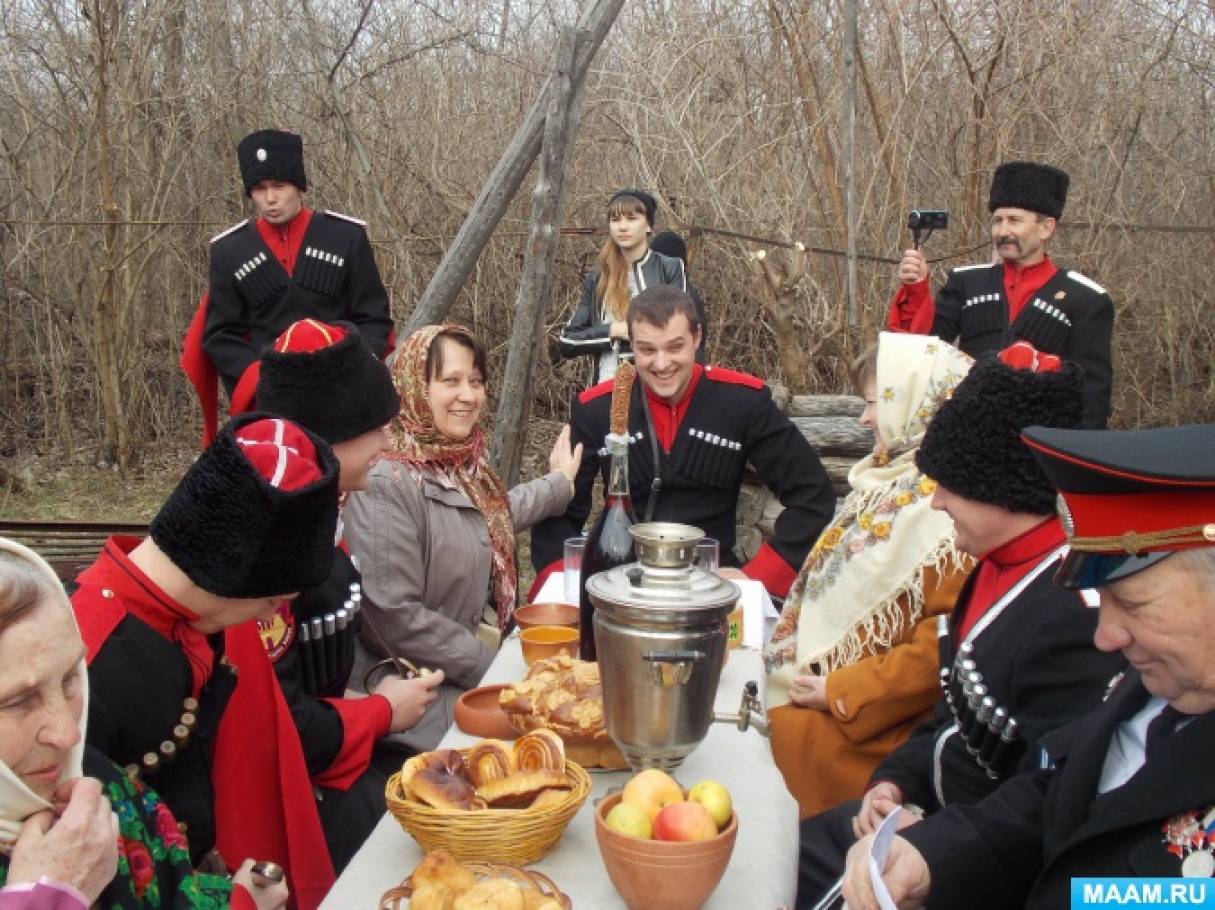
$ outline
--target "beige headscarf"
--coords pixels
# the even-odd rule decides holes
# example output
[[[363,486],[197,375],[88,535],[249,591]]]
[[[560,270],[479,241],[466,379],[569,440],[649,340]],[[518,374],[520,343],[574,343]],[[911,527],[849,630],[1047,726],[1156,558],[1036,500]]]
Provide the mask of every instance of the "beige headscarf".
[[[887,448],[882,456],[869,455],[854,466],[848,477],[852,490],[833,521],[816,542],[795,580],[765,655],[768,672],[766,698],[769,709],[785,703],[796,674],[824,675],[868,656],[886,651],[923,615],[923,572],[929,565],[941,572],[963,564],[964,557],[955,549],[952,519],[929,506],[935,483],[915,468],[915,451],[932,416],[970,369],[973,359],[934,337],[882,332],[876,363],[877,429]]]
[[[37,812],[52,808],[50,804],[28,788],[6,763],[0,761],[0,849],[10,847],[16,840],[25,819]],[[70,604],[54,571],[37,553],[16,542],[0,536],[0,550],[14,555],[28,563],[46,580],[48,589],[74,619]],[[79,723],[80,739],[69,753],[62,772],[61,782],[82,776],[82,764],[88,703],[88,683],[87,672],[82,658],[80,670],[83,699],[83,707]]]
[[[514,610],[517,597],[517,568],[515,562],[515,531],[506,488],[490,464],[486,452],[487,444],[481,426],[476,426],[466,440],[448,438],[436,428],[428,397],[429,379],[426,368],[430,347],[439,334],[473,336],[469,330],[457,324],[426,325],[412,333],[395,354],[390,365],[394,384],[401,398],[401,412],[388,426],[392,446],[380,457],[404,465],[418,481],[423,473],[442,486],[462,492],[482,515],[489,531],[491,566],[491,593],[498,620],[499,632],[504,631]]]

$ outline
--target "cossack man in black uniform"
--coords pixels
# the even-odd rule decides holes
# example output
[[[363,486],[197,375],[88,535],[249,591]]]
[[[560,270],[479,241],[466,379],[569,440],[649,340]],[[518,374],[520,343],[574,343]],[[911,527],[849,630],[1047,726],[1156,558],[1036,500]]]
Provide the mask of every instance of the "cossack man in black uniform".
[[[1209,456],[1215,448],[1215,427],[1208,425],[1121,432],[1027,429],[1025,441],[1060,492],[1059,506],[1071,548],[1055,578],[1065,588],[1096,587],[1100,595],[1100,617],[1094,640],[1099,649],[1124,654],[1130,665],[1095,711],[1043,739],[1051,766],[1010,781],[978,805],[952,807],[895,837],[882,877],[898,907],[1058,908],[1099,905],[1072,899],[1085,888],[1078,878],[1131,879],[1119,886],[1095,888],[1101,905],[1210,904],[1215,870],[1215,673],[1215,477]],[[850,853],[844,892],[850,908],[876,908],[865,857],[868,839]],[[1160,900],[1134,899],[1132,885],[1145,878],[1168,878]]]
[[[314,908],[335,880],[297,734],[252,619],[273,614],[281,601],[321,583],[330,572],[338,510],[338,462],[326,442],[288,421],[253,412],[231,420],[193,464],[153,518],[147,538],[111,536],[94,563],[79,575],[72,604],[86,649],[90,689],[87,742],[152,785],[185,829],[192,862],[227,862],[252,855],[284,866],[298,906]]]
[[[662,285],[649,288],[632,299],[626,316],[638,379],[632,389],[629,413],[629,488],[638,520],[675,521],[694,525],[719,541],[722,565],[735,565],[736,509],[744,467],[748,460],[785,508],[776,520],[774,535],[741,570],[749,577],[761,581],[772,595],[785,596],[810,548],[831,517],[836,496],[814,449],[773,401],[769,388],[755,376],[694,362],[702,334],[693,300],[678,288]],[[563,539],[580,534],[591,510],[594,476],[602,473],[606,485],[609,460],[602,447],[609,428],[611,379],[582,392],[571,405],[571,445],[584,444],[585,455],[575,482],[575,494],[565,514],[538,524],[532,531],[532,554],[538,573],[537,585],[561,564]]]
[[[930,295],[927,261],[918,249],[905,250],[898,272],[902,285],[892,302],[888,317],[888,329],[939,336],[974,357],[987,350],[999,350],[1018,339],[1024,339],[1040,350],[1073,361],[1083,369],[1084,406],[1082,427],[1103,428],[1109,418],[1112,378],[1111,345],[1115,307],[1105,289],[1080,272],[1055,265],[1046,250],[1064,210],[1069,184],[1068,174],[1048,165],[1021,161],[1001,164],[994,173],[990,190],[991,236],[998,261],[954,268],[934,301]]]
[[[1024,427],[1035,424],[1076,427],[1081,414],[1081,376],[1078,367],[1019,342],[1002,352],[984,354],[930,423],[916,457],[918,468],[938,484],[931,504],[954,519],[957,548],[979,560],[964,584],[951,617],[939,630],[942,692],[931,717],[877,767],[863,800],[847,802],[802,822],[797,907],[814,907],[844,871],[847,852],[857,838],[874,830],[895,807],[904,807],[900,820],[934,815],[949,806],[974,804],[992,792],[1002,780],[1039,767],[1042,739],[1049,731],[1092,710],[1123,662],[1120,655],[1101,652],[1091,642],[1097,619],[1094,593],[1060,589],[1052,580],[1066,552],[1064,530],[1054,512],[1055,490],[1019,437]]]
[[[307,185],[301,137],[279,130],[261,130],[244,137],[236,147],[243,184],[256,209],[257,219],[241,221],[211,239],[208,290],[185,337],[181,365],[198,393],[204,414],[204,446],[213,436],[216,419],[216,372],[229,395],[231,413],[240,413],[253,407],[259,357],[275,338],[294,321],[310,317],[326,322],[343,321],[354,324],[375,356],[384,358],[391,348],[393,327],[387,292],[381,280],[363,221],[331,211],[316,213],[302,204]]]
[[[259,631],[298,731],[318,801],[318,810],[335,868],[340,873],[385,813],[384,776],[371,765],[372,749],[382,736],[409,729],[418,722],[445,677],[441,671],[406,681],[391,673],[374,686],[367,698],[344,698],[354,661],[354,642],[364,616],[352,607],[352,585],[361,588],[361,578],[341,537],[340,518],[330,578],[280,606],[272,618],[258,621]],[[353,325],[307,319],[291,324],[262,357],[257,394],[259,409],[290,420],[329,443],[339,464],[339,490],[342,495],[366,488],[369,468],[388,443],[385,427],[400,411],[400,401],[388,367],[374,355]]]

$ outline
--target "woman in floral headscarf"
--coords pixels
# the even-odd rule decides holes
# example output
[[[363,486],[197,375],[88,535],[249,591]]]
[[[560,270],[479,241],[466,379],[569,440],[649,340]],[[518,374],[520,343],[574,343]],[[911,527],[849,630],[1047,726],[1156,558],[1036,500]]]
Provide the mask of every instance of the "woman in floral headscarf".
[[[950,612],[969,565],[955,548],[951,518],[929,506],[935,483],[917,470],[914,456],[929,420],[970,369],[971,359],[937,338],[883,332],[878,343],[855,362],[852,375],[867,404],[860,422],[874,430],[875,451],[854,466],[848,478],[853,491],[813,548],[792,587],[766,653],[767,693],[774,757],[804,818],[862,795],[870,775],[881,759],[904,741],[938,697],[936,617]]]
[[[426,326],[409,336],[394,357],[390,368],[403,405],[389,427],[391,446],[371,470],[367,490],[352,494],[343,511],[345,538],[361,572],[366,616],[354,679],[383,656],[384,646],[366,626],[373,625],[393,653],[421,667],[444,670],[446,678],[422,720],[410,730],[390,738],[409,749],[432,749],[452,722],[455,701],[461,692],[478,684],[496,653],[496,634],[506,629],[517,600],[515,534],[548,517],[563,513],[573,493],[573,482],[581,457],[581,445],[571,453],[568,428],[563,428],[550,455],[550,473],[508,491],[488,462],[480,418],[486,400],[486,359],[484,349],[466,328],[452,324]]]

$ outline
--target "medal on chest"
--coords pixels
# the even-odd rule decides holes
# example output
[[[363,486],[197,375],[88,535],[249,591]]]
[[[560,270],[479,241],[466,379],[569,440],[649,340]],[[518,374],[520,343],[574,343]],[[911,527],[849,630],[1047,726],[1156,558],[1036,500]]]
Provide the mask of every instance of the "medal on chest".
[[[1189,810],[1169,818],[1162,827],[1167,852],[1181,859],[1180,875],[1187,878],[1208,878],[1215,874],[1215,804],[1202,809]]]

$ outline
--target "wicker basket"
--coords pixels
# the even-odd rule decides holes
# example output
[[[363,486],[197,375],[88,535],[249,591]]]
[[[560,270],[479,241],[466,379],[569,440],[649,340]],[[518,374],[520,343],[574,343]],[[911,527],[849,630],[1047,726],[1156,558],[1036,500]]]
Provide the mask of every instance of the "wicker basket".
[[[385,792],[388,810],[407,833],[413,837],[425,851],[443,847],[461,862],[475,861],[524,864],[537,861],[551,851],[560,838],[565,828],[589,795],[592,784],[586,772],[578,763],[567,760],[565,773],[572,786],[563,801],[543,809],[487,809],[462,811],[440,810],[410,798],[401,786],[399,771],[388,779]],[[468,750],[459,750],[466,759]]]
[[[508,879],[523,887],[537,890],[543,895],[554,899],[566,910],[572,910],[572,901],[567,895],[560,891],[554,882],[544,874],[534,870],[523,869],[517,866],[492,863],[470,863],[465,866],[479,880],[495,877]],[[380,899],[379,910],[406,910],[407,902],[413,893],[412,875],[400,885],[386,892]]]

